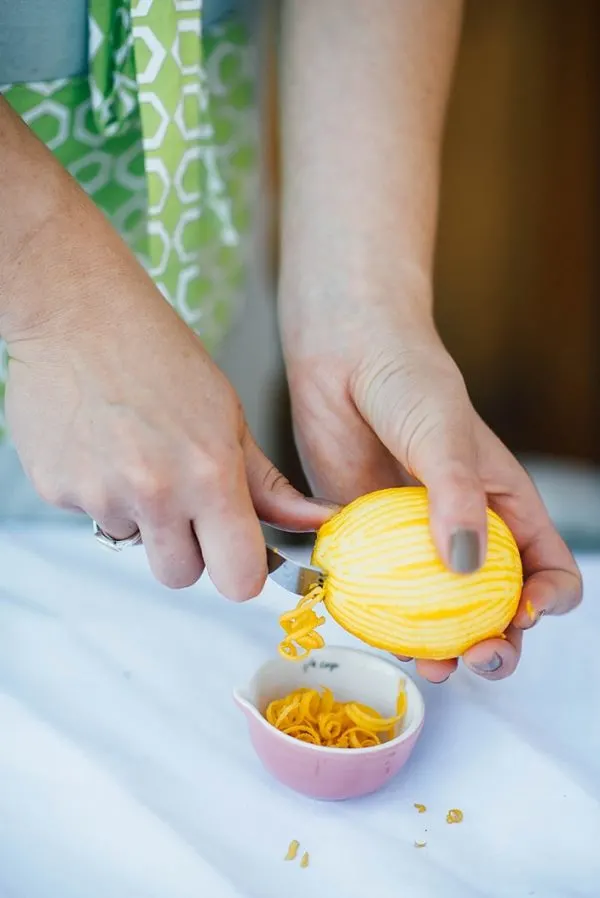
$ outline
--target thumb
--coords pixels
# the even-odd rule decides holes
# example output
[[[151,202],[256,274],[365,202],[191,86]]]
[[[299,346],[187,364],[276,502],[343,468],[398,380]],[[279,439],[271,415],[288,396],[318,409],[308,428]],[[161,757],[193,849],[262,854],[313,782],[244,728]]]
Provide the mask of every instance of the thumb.
[[[428,489],[431,530],[440,555],[448,567],[457,573],[473,573],[484,563],[487,550],[487,535],[486,494],[477,472],[475,445],[471,422],[466,414],[461,417],[443,418],[437,427],[432,428],[420,444],[415,445],[412,468],[419,479]]]
[[[401,420],[389,414],[381,415],[375,428],[382,441],[399,462],[428,489],[431,531],[440,556],[448,567],[458,573],[471,573],[483,565],[487,550],[486,492],[478,474],[478,457],[475,433],[477,418],[460,375],[437,377],[430,369],[423,378],[419,378],[407,395],[405,383],[395,390],[395,397],[404,393],[402,404],[394,403]],[[388,407],[386,403],[380,403],[381,410]]]
[[[253,505],[260,520],[277,529],[295,532],[308,532],[316,530],[338,510],[339,506],[326,500],[308,498],[293,487],[287,479],[262,452],[247,430],[242,442],[245,459],[247,480]]]

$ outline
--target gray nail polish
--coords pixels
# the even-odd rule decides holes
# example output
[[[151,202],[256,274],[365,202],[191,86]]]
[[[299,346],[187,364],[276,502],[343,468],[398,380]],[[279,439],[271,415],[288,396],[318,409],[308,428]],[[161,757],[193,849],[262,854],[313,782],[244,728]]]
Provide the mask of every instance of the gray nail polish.
[[[531,629],[537,625],[541,619],[546,613],[545,609],[543,609],[538,612],[536,617],[532,621],[528,616],[526,625],[519,628],[523,631],[527,631]]]
[[[532,627],[537,625],[542,618],[546,613],[546,611],[547,610],[543,609],[538,612],[537,616],[531,625]]]
[[[466,574],[475,572],[480,566],[481,562],[480,555],[480,545],[479,536],[476,531],[463,529],[459,529],[452,534],[450,541],[450,563],[452,570],[458,573]]]
[[[488,661],[486,661],[471,665],[473,670],[480,673],[490,673],[498,671],[503,663],[500,654],[495,653]]]

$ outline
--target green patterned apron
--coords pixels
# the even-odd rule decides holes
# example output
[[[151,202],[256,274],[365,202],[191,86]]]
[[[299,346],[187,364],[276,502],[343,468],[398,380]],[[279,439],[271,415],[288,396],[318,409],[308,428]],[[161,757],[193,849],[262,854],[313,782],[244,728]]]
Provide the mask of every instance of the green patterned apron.
[[[138,256],[165,297],[212,350],[222,339],[241,300],[256,157],[256,124],[253,99],[254,78],[253,58],[243,25],[233,17],[203,32],[200,0],[89,0],[89,74],[84,77],[51,82],[13,85],[0,89],[5,98],[83,187]],[[2,350],[0,365],[0,441],[5,434],[2,410],[7,357]]]

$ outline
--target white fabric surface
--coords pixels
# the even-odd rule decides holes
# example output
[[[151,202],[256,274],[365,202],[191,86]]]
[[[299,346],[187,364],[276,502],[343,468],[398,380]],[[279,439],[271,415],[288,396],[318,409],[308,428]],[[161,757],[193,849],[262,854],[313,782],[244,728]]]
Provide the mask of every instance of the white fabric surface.
[[[86,532],[44,528],[12,531],[5,524],[0,541],[0,898],[288,898],[442,898],[568,898],[600,896],[600,559],[585,559],[587,601],[577,613],[560,620],[545,619],[527,638],[522,666],[511,680],[491,685],[462,671],[443,687],[423,686],[428,714],[424,733],[411,762],[385,792],[355,802],[332,804],[309,801],[283,789],[262,770],[246,737],[245,721],[229,696],[274,649],[279,635],[276,616],[290,601],[274,587],[253,603],[237,607],[217,597],[208,583],[174,594],[151,581],[141,550],[118,556],[100,552]],[[282,860],[289,841],[295,837],[311,855],[308,870]],[[464,809],[464,823],[448,827],[444,816],[451,806]],[[328,624],[327,641],[351,645],[352,639]],[[412,802],[426,803],[428,812],[418,816]],[[416,850],[413,841],[424,839],[428,846]]]

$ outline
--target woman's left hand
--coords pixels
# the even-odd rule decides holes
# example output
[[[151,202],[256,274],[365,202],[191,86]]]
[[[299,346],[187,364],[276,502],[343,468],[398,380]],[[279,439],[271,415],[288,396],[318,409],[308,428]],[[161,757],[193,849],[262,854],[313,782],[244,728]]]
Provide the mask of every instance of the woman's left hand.
[[[372,299],[369,304],[349,301],[337,303],[330,295],[327,303],[319,303],[321,312],[312,318],[309,304],[282,302],[282,325],[296,437],[301,458],[315,494],[342,504],[372,490],[418,481],[429,489],[432,532],[441,556],[450,568],[464,572],[476,569],[486,556],[486,504],[496,511],[512,530],[522,555],[525,582],[520,605],[505,639],[489,639],[467,650],[463,660],[472,671],[494,681],[512,674],[519,662],[523,631],[534,625],[543,614],[560,615],[577,606],[582,596],[581,577],[573,557],[553,525],[537,491],[523,468],[474,411],[458,368],[444,348],[428,314],[399,315],[398,304]],[[416,669],[429,680],[441,683],[456,670],[457,659],[446,661],[418,660]],[[428,303],[418,302],[413,308],[427,309]]]

